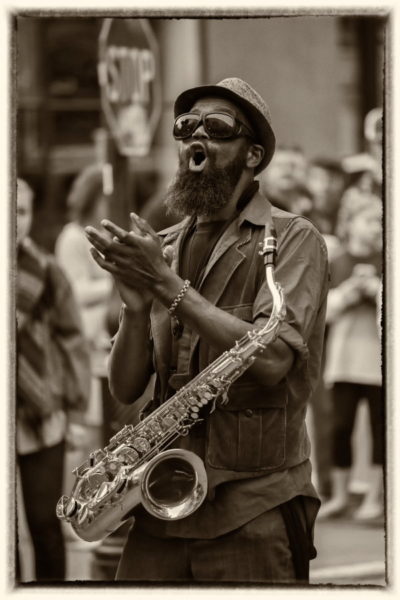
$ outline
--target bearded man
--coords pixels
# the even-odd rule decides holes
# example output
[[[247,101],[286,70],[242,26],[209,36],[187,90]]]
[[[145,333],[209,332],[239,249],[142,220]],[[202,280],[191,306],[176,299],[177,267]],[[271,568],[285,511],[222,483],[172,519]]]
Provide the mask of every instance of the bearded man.
[[[282,583],[308,581],[309,561],[315,554],[311,536],[319,502],[311,480],[310,445],[305,426],[306,403],[317,381],[323,337],[327,288],[327,258],[324,240],[308,220],[273,207],[260,193],[254,177],[268,165],[274,153],[275,140],[268,108],[261,96],[246,82],[231,77],[218,83],[186,90],[176,99],[174,133],[179,149],[179,171],[166,196],[166,208],[184,217],[182,221],[157,235],[144,220],[132,213],[130,233],[105,220],[103,225],[113,239],[91,227],[86,228],[95,261],[114,276],[123,302],[120,325],[110,356],[109,377],[111,393],[122,403],[132,403],[141,396],[151,375],[156,372],[154,394],[147,411],[156,409],[250,330],[259,328],[268,320],[273,304],[259,250],[267,224],[276,230],[278,255],[275,274],[285,293],[287,316],[280,328],[278,337],[229,388],[187,433],[176,440],[174,446],[194,452],[204,463],[208,481],[207,497],[194,513],[176,520],[158,518],[140,506],[134,512],[135,519],[120,560],[116,579],[129,581]]]

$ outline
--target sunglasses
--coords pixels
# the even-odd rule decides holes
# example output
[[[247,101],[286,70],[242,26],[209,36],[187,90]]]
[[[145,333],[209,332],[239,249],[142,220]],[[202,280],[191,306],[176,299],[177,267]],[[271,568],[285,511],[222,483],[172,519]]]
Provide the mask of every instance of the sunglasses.
[[[227,113],[219,112],[211,112],[202,115],[191,113],[186,113],[178,116],[174,122],[173,133],[174,138],[179,140],[188,138],[192,135],[201,123],[210,138],[219,139],[229,139],[241,136],[246,136],[254,138],[254,133],[243,123]]]

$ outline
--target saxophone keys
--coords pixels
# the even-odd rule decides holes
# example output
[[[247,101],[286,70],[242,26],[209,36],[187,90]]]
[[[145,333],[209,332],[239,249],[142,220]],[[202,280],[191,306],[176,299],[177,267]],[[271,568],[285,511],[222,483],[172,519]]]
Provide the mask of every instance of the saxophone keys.
[[[190,397],[187,400],[190,406],[190,407],[197,406],[198,402],[198,398],[194,395]]]
[[[77,517],[77,521],[79,525],[83,524],[87,517],[89,513],[87,506],[83,505],[85,506],[82,506],[78,513]]]
[[[136,450],[140,453],[145,453],[149,451],[150,449],[150,443],[144,438],[137,437],[132,443],[133,448]]]
[[[56,508],[56,514],[59,519],[66,519],[68,520],[75,514],[79,507],[79,505],[75,498],[63,495],[58,502]]]
[[[197,412],[192,412],[191,414],[190,412],[190,417],[195,420],[198,419],[199,416]]]
[[[134,448],[130,446],[127,446],[118,451],[118,457],[121,457],[122,459],[131,463],[133,463],[139,458],[139,454],[138,453]]]
[[[107,481],[107,476],[105,470],[102,473],[98,472],[88,475],[88,481],[89,485],[92,489],[95,488],[97,489],[104,481]]]
[[[212,396],[211,394],[209,398],[205,397],[201,398],[201,400],[200,401],[202,406],[203,406],[207,405],[212,398]]]
[[[105,497],[108,493],[110,488],[110,485],[106,482],[102,482],[102,483],[96,493],[95,497],[96,501],[100,500]]]
[[[79,504],[74,498],[70,498],[69,502],[68,503],[65,508],[65,515],[67,518],[71,518],[78,510],[80,505]]]
[[[172,415],[167,415],[163,420],[164,425],[168,427],[175,426],[176,422]]]
[[[158,434],[162,433],[162,426],[159,422],[155,422],[154,424],[153,422],[152,429],[153,433]]]

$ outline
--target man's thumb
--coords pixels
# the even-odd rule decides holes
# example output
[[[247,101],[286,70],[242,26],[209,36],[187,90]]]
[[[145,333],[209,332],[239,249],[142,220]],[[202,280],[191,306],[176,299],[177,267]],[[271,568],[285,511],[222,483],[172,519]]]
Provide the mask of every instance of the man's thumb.
[[[171,266],[173,259],[174,255],[174,251],[172,246],[170,245],[163,248],[162,253],[168,265]]]

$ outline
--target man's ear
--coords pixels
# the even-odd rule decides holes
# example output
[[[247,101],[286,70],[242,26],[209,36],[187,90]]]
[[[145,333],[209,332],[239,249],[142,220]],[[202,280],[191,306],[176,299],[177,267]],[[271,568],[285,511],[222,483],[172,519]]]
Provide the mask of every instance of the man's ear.
[[[256,144],[251,144],[248,149],[246,163],[247,167],[254,169],[260,164],[263,158],[265,152],[264,148],[260,145]]]

